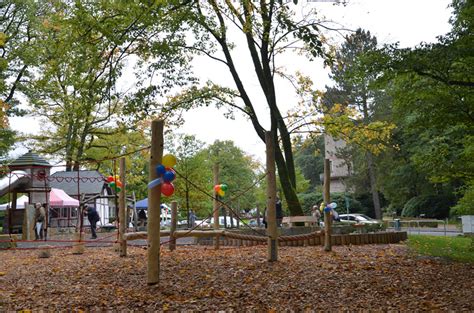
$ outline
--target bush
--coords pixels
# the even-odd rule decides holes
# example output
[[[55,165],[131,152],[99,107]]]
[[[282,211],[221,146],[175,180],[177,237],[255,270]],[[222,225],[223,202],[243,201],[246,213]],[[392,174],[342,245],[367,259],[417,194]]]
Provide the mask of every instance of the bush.
[[[448,217],[449,213],[449,208],[453,205],[454,201],[453,196],[444,194],[438,195],[434,195],[423,195],[411,198],[405,205],[402,211],[402,216],[407,217],[416,217],[422,214],[426,217],[433,218],[440,218],[440,219]]]

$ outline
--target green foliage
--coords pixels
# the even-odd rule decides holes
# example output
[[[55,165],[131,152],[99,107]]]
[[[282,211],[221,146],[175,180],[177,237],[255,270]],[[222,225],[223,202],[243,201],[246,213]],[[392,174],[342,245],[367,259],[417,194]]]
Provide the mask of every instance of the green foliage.
[[[474,183],[472,180],[465,188],[465,190],[463,190],[463,196],[458,202],[451,210],[451,214],[455,216],[468,215],[474,215]]]
[[[473,238],[457,237],[429,236],[421,235],[410,235],[408,239],[408,245],[412,251],[418,254],[441,257],[458,261],[465,262],[474,263]]]
[[[405,217],[411,216],[412,217],[417,217],[423,214],[429,218],[443,218],[448,217],[449,213],[449,209],[454,203],[454,197],[452,193],[445,194],[425,194],[412,198],[406,202],[401,215]]]
[[[219,182],[224,183],[228,185],[228,190],[222,201],[229,204],[232,209],[236,211],[244,209],[251,209],[255,207],[256,200],[255,193],[256,188],[255,184],[258,178],[254,172],[255,163],[250,157],[246,156],[242,150],[234,145],[232,141],[221,141],[217,140],[206,149],[207,157],[206,164],[211,172],[215,162],[219,167]],[[210,193],[213,189],[213,184],[211,179],[209,187]],[[213,204],[210,200],[208,204]]]
[[[309,180],[311,190],[316,190],[322,183],[320,179],[320,174],[324,172],[324,160],[323,156],[324,150],[324,136],[318,136],[315,138],[306,138],[303,142],[297,141],[295,144],[294,150],[295,152],[295,163],[300,169],[305,178]]]

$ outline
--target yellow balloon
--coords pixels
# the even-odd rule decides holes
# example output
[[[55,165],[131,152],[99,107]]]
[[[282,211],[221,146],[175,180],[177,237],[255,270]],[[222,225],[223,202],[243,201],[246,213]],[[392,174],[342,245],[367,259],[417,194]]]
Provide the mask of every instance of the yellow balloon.
[[[170,168],[174,167],[175,166],[177,161],[175,156],[171,155],[172,154],[168,154],[164,156],[163,155],[162,162],[163,166]]]
[[[219,196],[223,197],[225,194],[226,193],[222,190],[220,190],[217,192]]]

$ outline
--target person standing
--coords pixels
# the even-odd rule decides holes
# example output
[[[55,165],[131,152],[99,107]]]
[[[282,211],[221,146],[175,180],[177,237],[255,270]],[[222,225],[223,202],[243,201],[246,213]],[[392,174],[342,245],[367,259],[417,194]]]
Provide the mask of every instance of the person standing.
[[[316,223],[318,226],[320,221],[321,215],[321,213],[318,206],[316,205],[315,204],[312,208],[312,216],[316,218]]]
[[[190,223],[190,227],[193,228],[195,227],[196,221],[196,215],[193,210],[190,210],[189,217]]]
[[[35,240],[41,239],[40,240],[44,239],[43,238],[44,230],[44,225],[46,217],[46,213],[44,208],[41,203],[36,203],[35,206]]]
[[[90,225],[91,231],[91,235],[92,233],[91,239],[95,239],[97,238],[96,231],[96,227],[97,223],[100,219],[100,217],[98,213],[94,207],[91,207],[86,205],[85,207]]]
[[[138,216],[139,226],[146,226],[147,216],[146,212],[144,212],[146,211],[142,209],[138,212]]]
[[[277,227],[280,227],[282,222],[283,216],[282,202],[281,201],[279,197],[276,197],[276,219]]]

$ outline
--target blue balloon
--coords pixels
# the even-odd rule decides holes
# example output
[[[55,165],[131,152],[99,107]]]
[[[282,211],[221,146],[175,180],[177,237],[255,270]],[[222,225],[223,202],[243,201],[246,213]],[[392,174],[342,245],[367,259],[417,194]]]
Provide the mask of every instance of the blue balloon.
[[[325,207],[324,210],[326,212],[330,212],[332,209],[329,205]]]
[[[164,165],[160,164],[156,166],[156,172],[158,176],[163,176],[161,175],[165,174],[166,170]]]
[[[172,171],[166,171],[163,176],[163,180],[166,182],[170,182],[174,180],[175,178],[175,173]]]
[[[148,189],[151,189],[161,184],[162,183],[162,179],[160,178],[156,178],[158,179],[155,179],[148,183]]]

